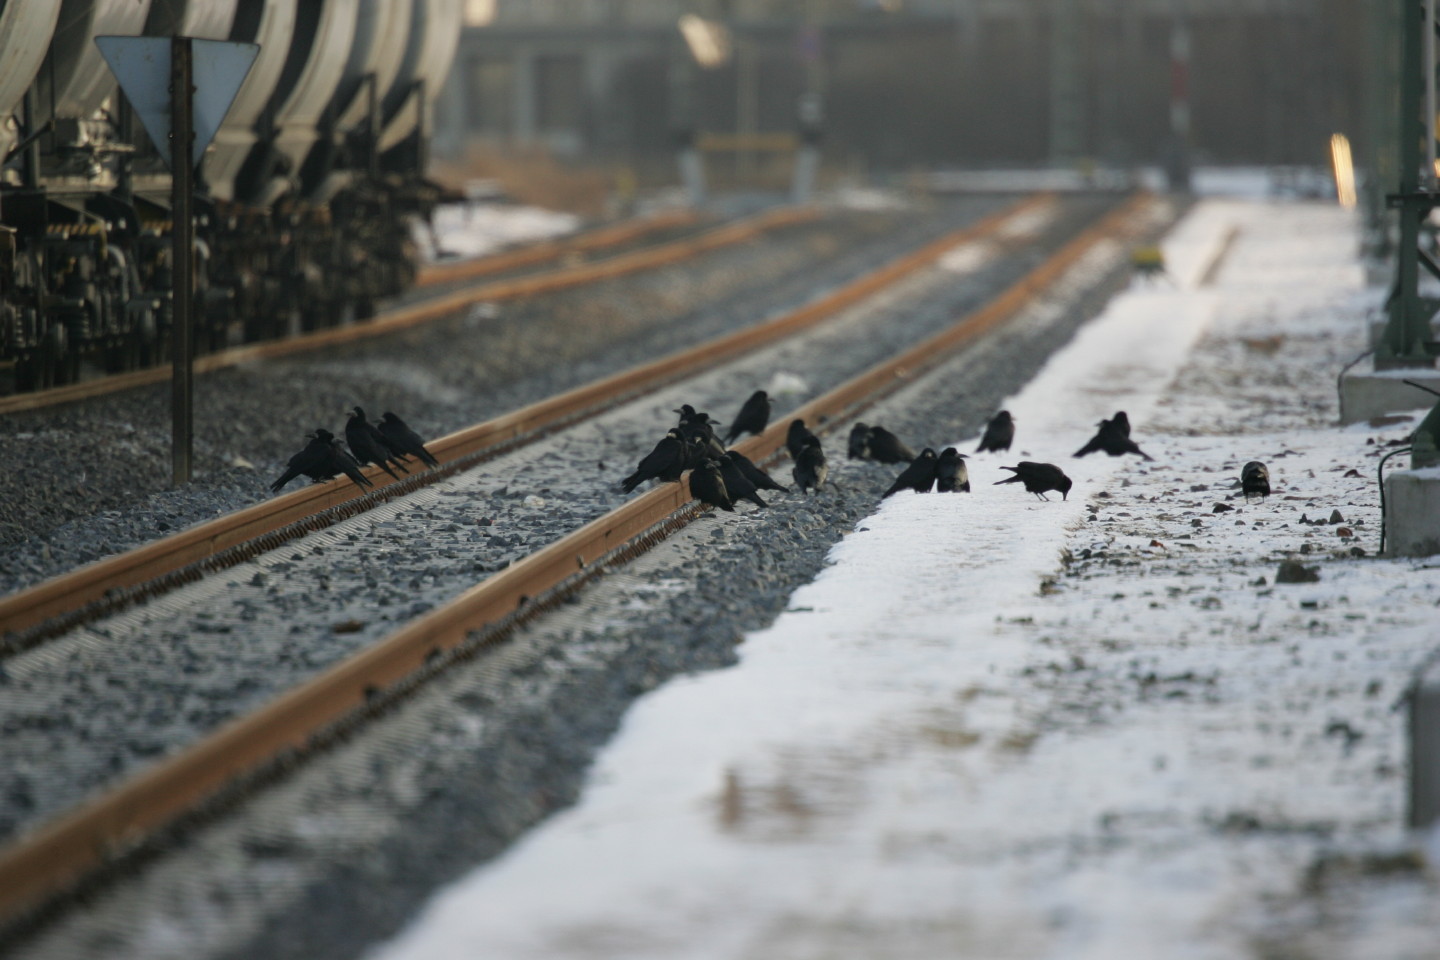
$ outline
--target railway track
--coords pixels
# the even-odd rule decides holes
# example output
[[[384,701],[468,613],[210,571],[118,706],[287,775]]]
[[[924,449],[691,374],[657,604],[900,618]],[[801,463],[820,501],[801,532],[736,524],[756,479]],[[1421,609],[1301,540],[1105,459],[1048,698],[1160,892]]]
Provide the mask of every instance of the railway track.
[[[14,914],[67,884],[239,776],[306,742],[381,691],[391,688],[459,646],[477,629],[494,634],[683,523],[696,512],[683,485],[667,485],[600,515],[530,555],[514,554],[515,543],[501,542],[500,569],[482,583],[336,660],[323,671],[245,715],[229,719],[201,739],[65,816],[27,833],[0,858],[0,915]],[[370,508],[350,518],[330,518],[324,541],[284,558],[258,561],[257,575],[299,574],[308,557],[324,556],[315,566],[332,564],[327,549],[357,536],[361,526],[381,530],[409,513],[441,513],[426,535],[443,556],[450,544],[434,531],[455,525],[444,503],[464,503],[502,518],[504,494],[493,489],[493,478],[469,479],[457,469],[471,457],[592,413],[606,395],[614,402],[674,381],[684,370],[709,369],[763,343],[789,336],[866,297],[873,297],[953,248],[1036,212],[1046,201],[1032,201],[1023,208],[933,245],[767,327],[703,346],[686,364],[673,357],[557,398],[546,411],[528,410],[437,442],[454,474],[422,491],[424,498],[360,504],[384,490],[358,498],[341,483],[311,487],[260,506],[267,523],[294,524],[338,503]],[[859,372],[834,378],[839,385],[785,415],[764,435],[736,446],[757,460],[770,456],[783,440],[783,425],[792,415],[833,424],[914,378],[957,348],[994,330],[1096,246],[1145,224],[1144,201],[1134,201],[1075,237],[1002,293],[927,338]],[[226,519],[235,537],[253,536],[257,516]],[[527,508],[544,514],[546,487],[524,496]],[[184,549],[205,550],[223,542],[214,529]],[[76,650],[110,641],[99,634],[69,641]],[[69,655],[45,645],[32,652],[41,661]],[[189,589],[213,595],[234,586],[212,582]],[[30,592],[35,611],[56,600],[39,598],[45,586]],[[10,623],[17,606],[0,611],[0,622]],[[619,429],[601,426],[608,447]],[[11,679],[25,673],[11,657]],[[603,473],[611,483],[619,471],[613,466]],[[571,458],[589,459],[593,448]]]
[[[444,291],[388,308],[365,322],[315,331],[283,339],[234,347],[195,357],[193,368],[196,375],[399,332],[456,312],[477,303],[506,301],[611,279],[688,260],[709,251],[749,240],[766,231],[818,219],[820,211],[807,207],[780,207],[694,234],[591,261],[558,266],[552,269],[452,288],[457,283],[637,240],[649,233],[695,222],[695,215],[682,211],[598,231],[567,241],[554,241],[499,255],[432,267],[421,274],[421,286],[444,287]],[[46,408],[167,381],[172,377],[171,364],[161,365],[47,389],[0,397],[0,415]]]

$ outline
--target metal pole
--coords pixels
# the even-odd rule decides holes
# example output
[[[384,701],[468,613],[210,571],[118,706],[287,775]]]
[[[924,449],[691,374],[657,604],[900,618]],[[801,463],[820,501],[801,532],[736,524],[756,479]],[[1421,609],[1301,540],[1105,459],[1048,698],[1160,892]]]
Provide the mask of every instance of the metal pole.
[[[174,485],[188,483],[192,476],[193,419],[193,348],[192,344],[194,248],[192,207],[193,187],[193,65],[190,37],[172,37],[171,54],[171,85],[172,257],[172,476]]]
[[[1436,152],[1435,127],[1437,106],[1435,64],[1436,43],[1435,26],[1436,0],[1425,0],[1424,9],[1423,47],[1422,62],[1424,69],[1425,115],[1425,137],[1426,163],[1423,181],[1429,191],[1434,192],[1436,183]]]

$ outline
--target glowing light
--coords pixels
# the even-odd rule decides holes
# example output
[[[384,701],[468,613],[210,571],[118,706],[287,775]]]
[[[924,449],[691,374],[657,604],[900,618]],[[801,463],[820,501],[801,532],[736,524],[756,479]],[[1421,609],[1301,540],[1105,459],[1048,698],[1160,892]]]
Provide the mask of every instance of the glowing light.
[[[684,38],[695,61],[703,68],[709,69],[721,66],[731,57],[731,39],[728,29],[722,24],[706,20],[694,14],[687,14],[679,18],[677,25]]]
[[[1348,210],[1356,205],[1357,199],[1354,168],[1350,145],[1347,137],[1338,133],[1331,137],[1331,150],[1337,198],[1340,205]]]
[[[496,0],[465,0],[464,11],[464,23],[470,27],[484,27],[493,22],[496,14]]]

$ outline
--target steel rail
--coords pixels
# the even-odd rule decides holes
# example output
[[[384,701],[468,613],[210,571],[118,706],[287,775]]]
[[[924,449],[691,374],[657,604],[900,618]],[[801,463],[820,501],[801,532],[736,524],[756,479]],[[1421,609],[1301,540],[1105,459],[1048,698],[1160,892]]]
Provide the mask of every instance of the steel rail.
[[[744,242],[770,230],[820,218],[821,211],[813,207],[789,206],[777,208],[694,235],[600,260],[479,284],[416,303],[394,308],[361,323],[318,330],[283,339],[238,346],[194,358],[193,371],[197,375],[244,364],[354,342],[404,330],[459,311],[476,303],[512,300],[611,279],[688,260],[706,252]],[[167,381],[172,377],[172,364],[166,364],[48,389],[0,397],[0,415],[48,407]]]
[[[22,647],[129,602],[129,590],[289,528],[298,536],[317,528],[296,526],[356,500],[366,509],[453,472],[413,474],[397,481],[373,466],[364,471],[377,489],[367,494],[346,479],[324,484],[313,484],[83,567],[0,600],[0,652]],[[933,263],[949,249],[993,234],[1013,218],[1055,199],[1050,195],[1035,195],[931,242],[838,289],[784,315],[578,387],[430,442],[429,447],[446,469],[458,461],[468,461],[526,438],[533,438],[697,371],[795,334],[826,319],[879,290]],[[52,620],[69,617],[50,631],[16,644],[12,637]],[[266,542],[263,549],[274,549],[280,542]],[[248,554],[234,554],[233,563],[245,559]]]
[[[589,252],[629,242],[654,232],[691,225],[700,220],[700,214],[692,208],[674,208],[651,215],[627,220],[571,236],[539,241],[501,252],[475,257],[425,265],[419,270],[416,283],[420,287],[453,282],[534,265],[558,259],[572,254]]]
[[[425,669],[432,659],[465,644],[473,632],[529,614],[579,582],[628,544],[647,543],[701,512],[691,501],[687,477],[681,483],[661,485],[479,583],[449,603],[400,628],[395,633],[101,795],[27,834],[0,855],[0,923],[19,917],[214,796],[228,784],[295,750],[301,750],[384,691]],[[951,327],[865,371],[793,412],[809,422],[831,425],[904,386],[1018,312],[1100,242],[1132,232],[1149,197],[1140,195],[1113,211],[983,307],[962,317]],[[755,459],[763,459],[782,448],[787,424],[779,422],[735,447]]]

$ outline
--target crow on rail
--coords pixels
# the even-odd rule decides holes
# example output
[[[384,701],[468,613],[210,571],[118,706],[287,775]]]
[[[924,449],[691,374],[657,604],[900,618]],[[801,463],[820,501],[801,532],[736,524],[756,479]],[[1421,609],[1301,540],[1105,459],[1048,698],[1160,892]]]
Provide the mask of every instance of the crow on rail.
[[[960,453],[953,447],[946,447],[937,460],[935,469],[936,481],[936,492],[970,492],[971,488],[965,461],[966,455]]]
[[[622,491],[628,494],[646,480],[657,479],[663,482],[677,482],[681,474],[689,466],[690,452],[679,428],[672,428],[640,462],[633,473],[622,481]]]
[[[315,482],[324,482],[343,472],[358,486],[364,488],[374,486],[360,470],[360,465],[341,447],[337,438],[324,428],[315,430],[304,448],[289,459],[286,471],[269,486],[272,492],[277,493],[291,480],[301,475],[305,475]]]
[[[792,476],[802,492],[817,491],[828,479],[828,464],[819,438],[810,433],[804,440],[799,452],[795,459]]]
[[[421,437],[410,428],[397,416],[387,410],[382,416],[378,429],[389,449],[398,456],[414,456],[433,468],[438,467],[439,463],[433,455],[427,450]]]
[[[730,426],[724,441],[728,446],[744,433],[759,434],[765,430],[771,416],[772,400],[764,390],[756,390],[744,403]]]
[[[1153,461],[1152,457],[1142,451],[1134,441],[1130,439],[1130,425],[1125,411],[1120,411],[1111,419],[1099,422],[1097,433],[1073,456],[1082,457],[1096,451],[1102,451],[1111,456],[1118,456],[1128,453],[1137,454],[1147,461]]]
[[[1006,410],[1000,410],[988,423],[976,452],[997,451],[1008,451],[1013,441],[1015,430],[1015,422],[1013,416]]]
[[[346,423],[345,436],[351,452],[357,462],[362,465],[374,463],[397,481],[400,477],[389,467],[392,463],[403,472],[408,474],[408,471],[386,445],[385,439],[378,429],[368,421],[362,408],[356,406]]]
[[[1014,476],[998,481],[994,485],[998,485],[1019,482],[1023,483],[1026,490],[1036,495],[1039,499],[1049,501],[1044,495],[1048,490],[1062,492],[1062,499],[1068,499],[1068,493],[1074,482],[1059,468],[1053,464],[1022,461],[1014,467],[1001,466],[1000,469],[1012,471]]]

